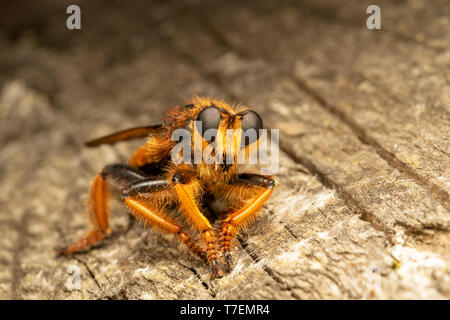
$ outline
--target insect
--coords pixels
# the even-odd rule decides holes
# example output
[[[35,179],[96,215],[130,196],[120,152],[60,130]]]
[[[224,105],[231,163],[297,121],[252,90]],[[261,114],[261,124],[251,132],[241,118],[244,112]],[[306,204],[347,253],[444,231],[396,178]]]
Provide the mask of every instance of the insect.
[[[106,165],[93,179],[89,194],[88,209],[90,215],[92,227],[86,236],[65,248],[60,250],[60,254],[73,254],[89,247],[111,234],[108,218],[109,214],[108,203],[110,183],[117,185],[124,203],[134,217],[160,232],[174,235],[194,255],[205,260],[211,269],[211,278],[220,277],[232,267],[231,249],[238,232],[254,220],[257,212],[273,191],[275,185],[273,177],[245,172],[237,160],[238,152],[249,152],[251,145],[257,144],[260,137],[258,133],[263,127],[262,119],[256,112],[239,106],[233,107],[221,100],[204,97],[195,97],[184,107],[177,106],[166,112],[166,118],[158,125],[128,129],[85,143],[89,148],[138,138],[147,138],[145,144],[136,150],[127,165],[119,164]],[[204,151],[214,145],[212,155],[221,155],[223,159],[232,159],[226,161],[209,163],[202,157],[199,162],[190,163],[174,161],[172,150],[179,143],[172,138],[176,129],[185,129],[190,135],[191,139],[186,142],[192,152]],[[213,225],[207,217],[205,205],[208,199],[221,199],[225,204],[225,210]],[[176,208],[183,221],[179,222],[171,213]],[[248,138],[245,133],[253,130],[256,134]],[[200,136],[200,144],[193,142]],[[231,128],[232,135],[226,135]],[[214,133],[208,137],[207,131]]]

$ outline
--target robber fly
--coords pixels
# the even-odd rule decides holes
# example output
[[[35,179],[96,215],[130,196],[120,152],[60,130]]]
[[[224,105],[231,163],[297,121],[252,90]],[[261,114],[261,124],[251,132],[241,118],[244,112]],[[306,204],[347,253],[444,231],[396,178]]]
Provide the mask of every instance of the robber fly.
[[[254,220],[257,212],[272,193],[275,181],[269,176],[243,172],[242,166],[236,162],[238,151],[248,151],[250,145],[258,143],[260,135],[249,139],[243,139],[247,130],[261,131],[263,124],[261,117],[254,111],[239,106],[233,107],[221,100],[204,97],[194,97],[187,105],[174,107],[167,112],[162,124],[128,129],[85,143],[89,148],[138,138],[147,138],[146,143],[135,151],[127,165],[121,164],[106,165],[93,179],[89,194],[88,209],[91,219],[92,228],[85,237],[59,251],[62,254],[74,254],[99,242],[111,233],[108,219],[109,183],[113,183],[119,187],[122,199],[132,215],[139,220],[161,232],[171,234],[189,249],[191,253],[205,260],[211,269],[211,277],[222,277],[225,271],[230,269],[232,264],[231,253],[232,243],[238,232]],[[193,137],[189,144],[192,152],[203,151],[212,144],[216,145],[214,151],[225,158],[235,160],[219,164],[206,162],[202,160],[198,163],[179,163],[172,160],[171,151],[178,142],[172,138],[174,131],[181,128],[187,130]],[[214,227],[206,216],[204,205],[205,198],[222,199],[228,207],[220,216],[218,227]],[[175,206],[185,222],[179,223],[170,213]],[[226,133],[230,128],[236,132],[228,139]],[[200,136],[200,144],[194,144],[194,136]],[[214,134],[207,137],[205,133],[212,130]]]

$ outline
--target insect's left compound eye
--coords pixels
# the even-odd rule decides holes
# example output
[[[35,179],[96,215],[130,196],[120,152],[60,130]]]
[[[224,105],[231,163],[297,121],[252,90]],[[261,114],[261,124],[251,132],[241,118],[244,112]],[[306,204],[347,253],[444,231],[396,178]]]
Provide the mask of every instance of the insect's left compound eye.
[[[209,142],[214,141],[220,122],[221,117],[220,112],[218,108],[214,106],[210,106],[205,108],[199,113],[197,117],[197,121],[201,122],[201,131],[199,127],[199,123],[197,123],[197,129],[201,134],[204,139]]]
[[[242,145],[248,145],[254,142],[259,139],[260,135],[259,130],[263,129],[263,123],[261,117],[254,111],[249,110],[244,112],[243,116],[241,118],[241,125],[243,132],[242,141]]]

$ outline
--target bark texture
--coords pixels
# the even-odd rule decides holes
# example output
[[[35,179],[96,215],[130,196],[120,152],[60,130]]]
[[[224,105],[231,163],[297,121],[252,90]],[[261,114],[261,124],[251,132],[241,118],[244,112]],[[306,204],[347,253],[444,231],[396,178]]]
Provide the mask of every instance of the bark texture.
[[[161,1],[20,1],[0,1],[0,264],[0,299],[439,299],[450,299],[450,198],[450,79],[450,15],[448,1],[381,1],[381,30],[367,30],[365,22],[370,1]],[[54,248],[79,238],[87,229],[87,219],[83,212],[90,180],[106,164],[126,161],[139,142],[85,149],[82,142],[124,128],[158,123],[167,107],[182,104],[194,94],[213,96],[249,105],[262,115],[266,127],[280,129],[280,165],[276,190],[261,212],[256,223],[240,235],[234,253],[235,269],[220,280],[209,280],[209,269],[200,261],[187,255],[168,237],[160,236],[131,221],[115,193],[111,216],[113,235],[90,251],[73,257],[55,257]],[[82,15],[82,30],[72,32],[66,28],[67,5],[79,4]],[[79,269],[81,287],[69,288]]]

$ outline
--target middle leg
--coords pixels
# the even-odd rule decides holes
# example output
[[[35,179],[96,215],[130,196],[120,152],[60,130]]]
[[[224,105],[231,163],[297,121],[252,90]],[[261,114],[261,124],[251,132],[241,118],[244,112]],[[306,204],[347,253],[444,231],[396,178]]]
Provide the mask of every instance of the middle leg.
[[[163,203],[174,201],[175,197],[171,189],[169,182],[165,179],[160,179],[153,177],[149,177],[143,179],[137,180],[127,185],[121,189],[121,194],[124,202],[135,217],[161,232],[176,235],[181,243],[184,243],[193,254],[205,260],[206,260],[206,254],[203,248],[199,245],[197,240],[192,239],[190,235],[177,223],[166,215]]]

